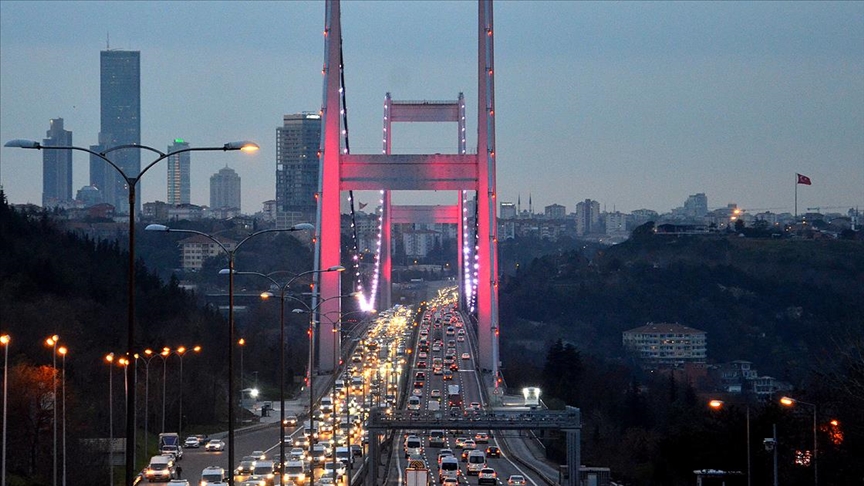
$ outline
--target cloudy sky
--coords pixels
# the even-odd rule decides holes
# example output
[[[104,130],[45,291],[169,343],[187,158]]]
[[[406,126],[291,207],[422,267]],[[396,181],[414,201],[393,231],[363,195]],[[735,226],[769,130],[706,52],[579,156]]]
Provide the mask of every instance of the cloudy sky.
[[[515,201],[521,195],[523,210],[531,194],[536,211],[556,202],[573,211],[576,201],[593,198],[609,210],[653,209],[664,212],[681,205],[688,195],[704,191],[712,208],[732,202],[750,210],[793,211],[796,171],[811,177],[814,185],[799,187],[799,208],[864,206],[864,2],[580,2],[500,1],[495,4],[496,105],[499,201]],[[323,2],[94,2],[0,1],[0,142],[18,138],[43,139],[51,118],[63,118],[76,146],[95,144],[99,130],[99,52],[107,47],[142,51],[142,143],[165,150],[174,138],[183,138],[195,146],[209,146],[240,139],[258,140],[263,150],[251,157],[234,152],[193,154],[192,203],[209,205],[209,176],[228,163],[243,177],[243,211],[254,212],[275,195],[275,135],[284,114],[318,110],[321,106],[324,8]],[[388,90],[396,100],[448,100],[464,91],[469,107],[469,132],[476,132],[476,2],[343,2],[342,16],[351,152],[379,153],[383,96]],[[12,203],[41,202],[41,153],[0,147],[0,179]],[[394,153],[455,152],[455,124],[397,124],[394,129]],[[162,164],[143,177],[143,201],[166,200],[166,167]],[[87,155],[75,154],[73,191],[88,183]],[[401,194],[395,202],[452,202],[452,194]]]

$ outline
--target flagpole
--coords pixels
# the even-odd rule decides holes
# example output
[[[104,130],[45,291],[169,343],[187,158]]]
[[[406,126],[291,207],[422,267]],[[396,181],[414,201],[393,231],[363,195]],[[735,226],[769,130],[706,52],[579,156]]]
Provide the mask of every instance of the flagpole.
[[[794,219],[796,224],[797,224],[797,193],[798,179],[798,175],[796,172],[795,191],[795,198],[794,209],[795,215]]]

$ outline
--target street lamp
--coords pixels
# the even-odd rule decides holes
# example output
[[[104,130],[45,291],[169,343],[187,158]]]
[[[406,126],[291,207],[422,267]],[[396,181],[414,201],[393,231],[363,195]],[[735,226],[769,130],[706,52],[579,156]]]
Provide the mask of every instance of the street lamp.
[[[314,358],[315,314],[319,307],[326,302],[334,299],[359,296],[359,292],[352,292],[351,294],[339,295],[320,300],[316,305],[311,307],[299,299],[295,299],[303,305],[305,309],[294,308],[291,312],[297,314],[308,313],[310,317],[308,330],[309,342],[308,384],[307,385],[309,393],[309,417],[310,429],[314,429],[314,422],[313,413],[315,396],[313,378]],[[308,447],[310,458],[312,455],[313,449],[314,435],[310,435]],[[314,486],[314,467],[310,471],[310,486]]]
[[[63,458],[62,485],[66,486],[66,407],[65,368],[66,356],[69,350],[64,346],[60,346],[57,351],[62,356],[62,430],[62,452]]]
[[[243,352],[246,341],[243,337],[238,340],[238,344],[240,352],[240,403],[242,408],[243,397],[243,393],[244,387],[243,388],[244,372],[244,352]],[[240,417],[241,422],[243,417]]]
[[[813,411],[812,431],[813,433],[813,453],[814,475],[814,485],[818,486],[818,451],[817,428],[817,405],[785,396],[780,399],[780,403],[785,406],[790,407],[800,404],[812,407]]]
[[[136,360],[140,358],[145,364],[145,417],[144,419],[145,423],[144,430],[145,428],[144,437],[144,455],[147,456],[148,452],[149,424],[149,365],[151,360],[160,355],[155,353],[150,349],[145,349],[142,357],[136,353],[134,356]]]
[[[284,390],[285,378],[285,298],[289,297],[295,300],[299,300],[292,296],[286,294],[292,283],[302,276],[318,273],[338,271],[339,272],[344,271],[346,267],[340,266],[333,266],[327,269],[306,271],[295,275],[282,285],[271,276],[275,274],[284,273],[280,271],[265,274],[258,272],[235,272],[235,275],[255,275],[266,279],[279,289],[280,293],[280,425],[280,469],[284,468],[285,458],[285,414],[284,410],[285,400],[285,390]],[[265,300],[273,296],[273,292],[265,292],[261,294],[261,298]],[[229,273],[229,269],[222,269],[219,274]]]
[[[747,485],[751,486],[751,472],[750,427],[750,408],[749,403],[746,406],[746,442],[747,464]],[[709,407],[715,410],[723,409],[725,403],[723,400],[713,399],[708,402]]]
[[[2,478],[0,478],[0,482],[2,482],[2,486],[6,486],[6,446],[7,424],[7,420],[8,364],[8,354],[11,337],[7,334],[0,336],[0,342],[4,347],[4,367],[3,390],[3,417],[2,440]]]
[[[53,485],[57,486],[57,409],[56,405],[57,393],[57,370],[56,363],[57,347],[59,340],[59,335],[52,335],[45,340],[46,346],[51,347],[52,351],[53,386],[53,396],[52,400],[53,416]]]
[[[235,406],[233,402],[235,396],[233,370],[233,351],[235,339],[234,334],[234,304],[233,299],[235,254],[244,243],[261,234],[277,232],[288,232],[310,230],[314,230],[314,225],[307,223],[300,223],[289,228],[279,229],[265,229],[250,234],[230,249],[214,236],[200,231],[187,229],[173,229],[164,225],[154,224],[148,225],[144,230],[151,231],[185,233],[202,236],[212,241],[225,252],[228,258],[229,302],[228,324],[229,328],[228,351],[228,395],[229,399],[228,410],[228,456],[229,468],[234,466],[234,437],[235,433],[234,414]],[[229,485],[234,486],[234,477],[232,473],[229,477]]]
[[[128,191],[129,223],[129,234],[127,307],[127,356],[134,355],[135,313],[135,218],[136,187],[139,180],[149,169],[162,160],[181,153],[197,151],[230,151],[241,150],[245,152],[255,152],[260,146],[250,141],[229,142],[221,146],[193,148],[189,147],[167,153],[151,147],[135,143],[120,145],[98,152],[83,147],[71,146],[44,146],[34,140],[17,139],[6,142],[5,147],[10,147],[41,150],[63,150],[82,151],[103,160],[119,173],[120,177],[125,180]],[[157,158],[144,167],[137,175],[127,175],[121,167],[107,157],[109,153],[126,149],[146,150],[158,154]],[[125,456],[126,467],[124,484],[132,484],[135,469],[134,460],[135,428],[134,418],[135,412],[135,387],[128,388],[126,423],[126,432],[127,444],[132,444],[132,447],[126,447]],[[55,445],[54,486],[57,484],[56,461],[56,426],[55,428]],[[130,373],[135,369],[127,367],[125,373]]]
[[[184,346],[180,346],[176,351],[177,356],[179,357],[180,363],[180,392],[179,397],[180,399],[179,404],[178,435],[182,438],[182,418],[183,396],[183,358],[187,350]],[[190,349],[195,353],[199,353],[202,347],[197,345]]]
[[[162,413],[160,433],[165,433],[165,423],[166,401],[166,388],[167,368],[166,366],[168,357],[171,355],[171,349],[165,346],[162,351],[158,354],[162,358],[163,364],[163,382],[162,405]]]
[[[112,485],[114,484],[113,475],[113,365],[115,354],[112,352],[105,356],[105,360],[109,366],[109,433],[108,456],[108,464],[110,483]]]

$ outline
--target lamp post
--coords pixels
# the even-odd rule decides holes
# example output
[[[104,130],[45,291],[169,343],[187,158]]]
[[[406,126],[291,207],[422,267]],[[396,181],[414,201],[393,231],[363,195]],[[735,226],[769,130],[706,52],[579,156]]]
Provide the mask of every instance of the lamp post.
[[[747,486],[751,486],[751,467],[750,422],[750,408],[749,403],[746,406],[746,443],[747,465]],[[713,399],[708,402],[709,407],[716,410],[722,409],[726,402],[721,400]]]
[[[243,400],[243,394],[244,386],[243,388],[244,372],[244,354],[243,350],[246,343],[246,340],[243,338],[239,338],[238,343],[240,354],[240,398],[239,396],[241,407]],[[242,417],[240,419],[242,422]]]
[[[125,180],[128,191],[129,228],[128,275],[127,302],[127,356],[134,355],[135,315],[135,217],[136,186],[141,177],[158,162],[177,154],[196,151],[228,151],[241,150],[245,152],[253,152],[259,149],[259,145],[248,141],[230,142],[218,147],[189,147],[166,153],[151,147],[139,144],[127,144],[115,146],[100,152],[77,146],[42,146],[39,142],[22,139],[16,139],[5,143],[6,147],[42,150],[68,150],[85,152],[106,162]],[[126,149],[146,150],[158,154],[157,158],[144,167],[137,175],[127,175],[120,166],[108,158],[109,153]],[[135,469],[134,460],[135,428],[134,424],[135,388],[128,388],[126,423],[126,432],[127,444],[133,444],[133,447],[126,447],[125,456],[126,467],[124,484],[128,485],[132,484]],[[56,454],[55,450],[54,486],[56,486]],[[126,373],[131,373],[133,368],[126,367]]]
[[[57,347],[59,340],[59,335],[53,335],[45,340],[45,344],[52,348],[53,389],[52,407],[53,409],[53,485],[57,486],[57,409],[56,405],[57,393],[57,370],[56,363]]]
[[[2,486],[6,486],[6,446],[7,424],[8,368],[8,354],[11,337],[7,334],[0,336],[0,342],[4,347],[4,367],[3,390],[3,417],[2,440],[2,478],[0,478],[0,482]]]
[[[228,351],[228,395],[229,399],[228,410],[228,456],[229,468],[234,468],[234,437],[235,433],[234,412],[235,406],[233,402],[235,396],[233,370],[233,351],[235,339],[234,334],[234,307],[233,298],[235,254],[243,244],[253,238],[262,234],[277,232],[287,232],[309,230],[314,230],[314,226],[308,223],[300,223],[290,228],[280,229],[265,229],[250,234],[230,249],[213,235],[195,230],[170,228],[164,225],[153,224],[146,226],[145,231],[171,232],[196,234],[204,237],[212,241],[225,252],[228,258],[229,300],[228,324],[229,328]],[[234,486],[234,474],[229,476],[229,485]]]
[[[62,485],[66,486],[66,427],[66,398],[65,375],[65,368],[66,356],[69,350],[64,346],[59,346],[58,351],[62,358],[62,435],[62,454],[63,458],[62,473]]]
[[[166,390],[167,366],[166,366],[168,357],[171,355],[171,349],[165,346],[159,355],[162,359],[163,363],[163,375],[162,406],[162,410],[161,425],[160,432],[163,433],[165,432],[165,423],[166,401]]]
[[[144,419],[145,423],[144,440],[144,456],[146,457],[148,453],[149,423],[149,364],[152,359],[159,355],[154,353],[151,349],[144,349],[144,356],[135,355],[136,359],[140,358],[145,364],[145,415]]]
[[[109,438],[108,453],[109,484],[114,485],[113,474],[113,363],[115,354],[112,352],[105,356],[105,360],[109,366]]]
[[[813,412],[812,416],[813,448],[814,480],[814,486],[818,486],[818,451],[817,428],[817,405],[785,396],[780,399],[780,403],[785,406],[790,407],[798,404],[812,407]]]
[[[303,305],[305,309],[294,308],[291,312],[296,314],[307,313],[310,315],[308,332],[309,340],[309,358],[307,375],[309,396],[309,416],[310,428],[314,430],[314,422],[313,413],[315,396],[314,389],[314,381],[313,377],[314,359],[315,313],[322,304],[333,299],[358,296],[359,292],[355,292],[345,295],[339,295],[318,301],[316,305],[311,307],[298,299],[295,299]],[[310,458],[312,455],[314,439],[314,435],[310,435],[308,447]],[[310,471],[310,486],[314,486],[314,467]]]
[[[346,267],[340,266],[333,266],[327,269],[306,271],[295,275],[282,285],[272,276],[276,274],[285,273],[280,271],[265,274],[258,272],[235,272],[235,275],[255,275],[269,280],[273,285],[279,289],[280,295],[280,456],[279,467],[284,469],[285,457],[285,414],[284,410],[285,398],[285,392],[284,388],[285,380],[285,301],[286,297],[298,300],[294,297],[286,294],[292,283],[302,276],[318,273],[338,271],[339,272],[344,271]],[[273,296],[272,292],[265,292],[261,294],[262,299],[267,299]],[[226,269],[222,269],[219,274],[230,272]]]
[[[183,360],[185,353],[188,349],[181,345],[176,351],[180,361],[180,386],[179,401],[178,434],[182,438],[182,418],[183,396]],[[197,345],[190,349],[195,353],[199,353],[202,347]]]

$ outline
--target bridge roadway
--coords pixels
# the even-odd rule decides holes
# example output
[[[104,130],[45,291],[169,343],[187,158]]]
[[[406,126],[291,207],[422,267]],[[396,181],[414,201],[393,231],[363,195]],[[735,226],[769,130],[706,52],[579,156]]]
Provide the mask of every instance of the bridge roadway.
[[[490,432],[489,444],[478,444],[478,449],[496,445],[504,450],[501,458],[490,458],[487,462],[498,474],[497,484],[505,485],[510,474],[523,474],[531,486],[544,486],[551,483],[532,470],[540,468],[547,479],[558,475],[551,466],[538,463],[530,469],[512,456],[528,457],[528,449],[517,430],[495,430],[504,422],[517,428],[544,428],[522,413],[489,409],[482,397],[481,380],[474,364],[475,348],[471,342],[472,332],[466,332],[464,340],[446,335],[445,326],[438,330],[430,323],[428,338],[430,349],[427,353],[425,370],[417,367],[420,353],[416,347],[410,352],[407,372],[398,374],[407,392],[412,394],[415,371],[424,371],[427,377],[423,387],[418,389],[422,400],[421,411],[403,410],[407,399],[399,396],[404,407],[383,420],[373,419],[369,423],[403,428],[403,432],[409,430],[413,411],[415,420],[421,416],[436,419],[436,413],[441,413],[442,429],[447,430],[446,445],[458,455],[462,450],[454,448],[456,437],[472,437],[477,428]],[[258,425],[239,429],[235,438],[235,456],[238,460],[256,450],[263,450],[269,458],[277,459],[279,453],[278,402],[274,402],[274,411]],[[183,468],[183,477],[196,484],[204,467],[219,466],[231,472],[238,464],[228,465],[226,452],[207,452],[201,449],[185,449],[184,459],[179,463]],[[390,458],[383,461],[391,466],[385,480],[381,477],[376,485],[402,485],[407,464],[401,447],[403,434],[399,433]],[[449,340],[454,340],[458,371],[453,373],[453,379],[444,381],[443,375],[435,375],[430,367],[434,356],[443,357]],[[458,417],[451,416],[447,406],[447,387],[450,383],[459,385],[463,406]],[[428,439],[424,437],[424,458],[431,472],[433,486],[438,486],[437,455],[441,448],[428,447]],[[375,374],[363,373],[364,383],[360,400],[370,405],[384,405],[381,394],[376,401],[371,395]],[[298,400],[286,402],[286,415],[295,414],[303,420],[309,396],[304,392]],[[321,376],[315,382],[316,398],[330,392],[334,377]],[[549,427],[565,428],[579,421],[570,416],[563,416],[548,422]],[[466,476],[464,464],[460,462],[460,484],[477,484],[476,476]],[[432,389],[441,392],[440,412],[431,411]],[[396,353],[398,343],[394,340],[389,347],[391,368],[398,364]],[[345,343],[346,368],[352,368],[349,357],[359,351],[354,351],[351,343]],[[439,352],[432,351],[432,345],[439,335],[443,343]],[[296,439],[301,437],[302,429],[295,428],[285,433]],[[477,412],[463,413],[475,401],[481,409]],[[370,326],[370,333],[380,333],[374,324]],[[363,343],[370,334],[356,337]],[[340,378],[351,378],[347,369]],[[462,353],[469,353],[469,359],[462,359]],[[417,430],[416,434],[425,436],[425,432]],[[379,374],[379,384],[385,377]],[[404,339],[401,344],[411,347]],[[355,463],[354,476],[359,469]],[[460,322],[462,317],[454,312]],[[359,484],[356,477],[352,484]],[[214,434],[217,438],[226,434]],[[368,455],[364,447],[364,458]],[[364,362],[370,357],[364,355]]]

